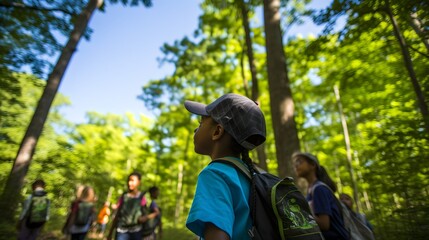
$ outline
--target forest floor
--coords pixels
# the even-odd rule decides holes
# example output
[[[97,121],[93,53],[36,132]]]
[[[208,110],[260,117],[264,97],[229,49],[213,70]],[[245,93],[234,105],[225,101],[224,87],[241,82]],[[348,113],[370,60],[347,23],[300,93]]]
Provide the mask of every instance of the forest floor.
[[[194,240],[199,239],[188,230],[184,229],[180,229],[166,228],[167,229],[163,229],[163,233],[162,238],[158,238],[156,239],[169,240],[173,239],[176,240]],[[56,231],[44,232],[42,232],[38,239],[39,240],[66,240],[70,239],[70,237],[63,234],[62,234],[60,230]],[[90,231],[86,237],[86,239],[91,240],[106,240],[107,232],[103,235],[96,234],[95,232],[91,231]]]

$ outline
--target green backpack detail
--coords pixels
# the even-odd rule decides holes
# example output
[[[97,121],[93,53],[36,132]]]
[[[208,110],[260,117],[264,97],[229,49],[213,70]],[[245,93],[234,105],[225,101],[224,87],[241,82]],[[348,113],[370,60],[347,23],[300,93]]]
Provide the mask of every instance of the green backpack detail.
[[[49,210],[49,200],[47,197],[46,193],[43,193],[43,195],[37,195],[33,194],[31,197],[31,201],[27,219],[26,224],[28,228],[36,228],[41,226],[47,221]]]
[[[118,227],[131,227],[139,225],[138,220],[139,217],[143,215],[147,214],[147,207],[141,205],[142,200],[144,196],[144,193],[142,193],[136,198],[129,198],[125,192],[122,196],[122,200],[120,208],[118,214],[119,214]]]
[[[94,204],[90,202],[78,202],[77,205],[78,203],[77,211],[74,224],[78,226],[83,226],[89,223],[90,219],[92,216],[93,212]]]

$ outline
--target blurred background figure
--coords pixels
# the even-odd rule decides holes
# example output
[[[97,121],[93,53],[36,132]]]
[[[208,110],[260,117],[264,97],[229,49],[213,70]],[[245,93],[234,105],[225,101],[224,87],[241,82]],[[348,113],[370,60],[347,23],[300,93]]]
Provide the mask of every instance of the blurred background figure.
[[[109,222],[109,218],[111,214],[110,205],[110,203],[109,202],[105,202],[99,213],[97,217],[97,226],[96,231],[98,238],[103,238],[107,223]]]
[[[143,238],[143,240],[152,240],[161,239],[162,237],[162,227],[161,214],[161,210],[156,202],[156,200],[158,197],[160,192],[158,187],[156,186],[152,186],[154,187],[149,188],[150,197],[151,199],[151,203],[149,207],[149,214],[150,216],[154,216],[148,220],[143,226],[142,232]],[[156,228],[158,228],[158,230],[156,233]]]
[[[32,185],[32,194],[28,196],[23,205],[23,209],[20,215],[19,220],[17,224],[18,236],[18,240],[35,240],[38,236],[43,226],[49,218],[49,213],[50,201],[47,197],[47,193],[45,190],[45,182],[39,178],[38,180],[34,181]]]
[[[345,193],[341,193],[343,194],[340,194],[340,201],[344,203],[350,211],[353,214],[362,222],[372,231],[373,231],[373,227],[372,226],[369,222],[366,217],[363,213],[357,213],[353,210],[353,206],[354,202],[353,198],[349,195]]]
[[[63,234],[70,234],[72,240],[84,240],[91,227],[92,223],[95,219],[95,200],[96,202],[95,192],[93,188],[89,186],[84,186],[83,188],[79,188],[76,195],[78,198],[72,202],[70,212],[63,228]]]
[[[337,200],[334,193],[337,189],[336,185],[329,176],[324,167],[320,165],[317,157],[309,153],[295,153],[293,156],[295,171],[298,177],[304,178],[308,183],[307,199],[316,221],[320,228],[325,239],[328,240],[346,240],[350,239],[349,234],[345,227],[344,220],[343,221],[341,210],[337,204]]]

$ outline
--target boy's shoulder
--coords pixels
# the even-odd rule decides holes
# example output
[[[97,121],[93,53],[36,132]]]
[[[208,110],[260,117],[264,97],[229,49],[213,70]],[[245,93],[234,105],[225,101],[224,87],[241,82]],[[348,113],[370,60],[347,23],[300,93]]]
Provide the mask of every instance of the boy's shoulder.
[[[236,171],[234,168],[228,165],[221,162],[213,161],[205,167],[202,171],[211,171],[224,173],[229,175],[231,173],[235,173]]]
[[[214,176],[219,176],[228,184],[235,184],[239,182],[240,182],[239,178],[246,178],[246,177],[239,173],[233,166],[226,164],[222,162],[212,161],[200,172],[199,178],[211,178]],[[242,160],[236,160],[239,162]],[[243,164],[245,163],[241,163],[239,164]]]

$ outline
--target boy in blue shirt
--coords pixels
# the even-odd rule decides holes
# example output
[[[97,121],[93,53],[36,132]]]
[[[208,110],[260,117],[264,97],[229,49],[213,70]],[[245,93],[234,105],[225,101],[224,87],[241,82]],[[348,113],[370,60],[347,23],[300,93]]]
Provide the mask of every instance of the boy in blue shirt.
[[[250,184],[247,178],[238,172],[232,167],[222,163],[214,162],[203,169],[199,175],[194,199],[187,219],[186,226],[197,235],[206,240],[217,239],[250,239],[248,233],[252,225],[248,200],[250,192]],[[265,120],[262,112],[257,103],[243,96],[235,94],[226,94],[219,98],[211,104],[207,105],[191,101],[186,101],[185,106],[188,111],[201,116],[201,122],[194,135],[194,149],[196,153],[210,156],[211,159],[227,158],[239,161],[250,169],[252,168],[252,162],[248,152],[264,142],[266,133]]]

